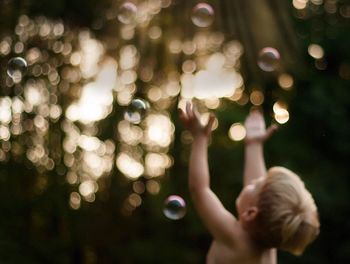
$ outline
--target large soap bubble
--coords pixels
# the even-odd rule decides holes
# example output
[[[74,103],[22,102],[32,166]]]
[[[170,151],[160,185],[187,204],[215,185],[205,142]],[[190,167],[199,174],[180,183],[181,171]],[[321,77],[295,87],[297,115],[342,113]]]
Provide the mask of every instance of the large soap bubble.
[[[13,79],[21,80],[27,71],[27,63],[23,58],[19,57],[14,57],[8,61],[7,74]]]
[[[134,22],[135,22],[136,18],[137,9],[136,5],[130,2],[124,2],[119,8],[118,12],[118,16],[117,16],[119,21],[124,24],[130,24]]]
[[[128,121],[134,124],[138,124],[141,123],[141,122],[145,116],[149,107],[149,105],[147,101],[140,99],[133,99],[128,106],[125,112],[124,113],[124,118]]]
[[[214,11],[212,7],[209,4],[205,3],[199,3],[193,8],[192,12],[191,19],[194,24],[195,25],[199,27],[207,27],[211,25],[214,19]]]
[[[171,195],[165,200],[164,205],[163,212],[166,217],[172,220],[178,220],[184,217],[186,213],[186,204],[184,200],[184,199],[179,196],[175,195]]]
[[[274,71],[277,67],[279,62],[280,56],[279,52],[274,48],[270,47],[265,47],[259,52],[258,59],[258,65],[263,71],[270,72]]]

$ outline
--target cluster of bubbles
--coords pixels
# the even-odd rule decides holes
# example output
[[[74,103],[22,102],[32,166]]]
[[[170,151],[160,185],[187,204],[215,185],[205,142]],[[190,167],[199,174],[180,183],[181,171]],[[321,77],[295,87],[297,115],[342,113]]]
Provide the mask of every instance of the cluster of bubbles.
[[[184,217],[186,213],[186,204],[183,198],[177,195],[169,195],[164,202],[163,212],[165,216],[169,219],[174,220],[178,220]]]

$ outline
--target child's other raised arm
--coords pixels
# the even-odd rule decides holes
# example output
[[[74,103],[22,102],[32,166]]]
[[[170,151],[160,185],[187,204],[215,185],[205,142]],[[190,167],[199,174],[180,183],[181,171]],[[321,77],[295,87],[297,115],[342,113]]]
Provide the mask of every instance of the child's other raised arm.
[[[273,125],[266,129],[264,118],[262,114],[259,111],[255,110],[251,111],[245,121],[246,134],[245,145],[245,152],[244,177],[243,182],[245,187],[247,185],[256,179],[266,176],[266,169],[263,151],[263,145],[264,141],[270,137],[273,132],[277,129],[277,125]]]
[[[189,165],[189,177],[188,182],[192,200],[199,215],[204,224],[215,239],[227,242],[234,237],[233,228],[236,221],[235,217],[228,211],[224,207],[216,195],[212,191],[210,188],[210,179],[207,153],[208,141],[210,137],[212,127],[215,117],[211,115],[207,124],[201,124],[199,114],[196,109],[196,107],[189,103],[186,104],[186,112],[183,112],[180,108],[180,119],[187,129],[191,132],[193,139]]]

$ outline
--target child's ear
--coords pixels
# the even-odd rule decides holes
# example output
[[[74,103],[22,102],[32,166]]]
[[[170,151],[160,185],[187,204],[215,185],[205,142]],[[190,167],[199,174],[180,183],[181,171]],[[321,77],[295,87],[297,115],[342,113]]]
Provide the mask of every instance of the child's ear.
[[[242,216],[243,218],[246,222],[253,221],[256,217],[258,213],[258,208],[254,206],[253,207],[249,207],[248,209],[243,212]]]

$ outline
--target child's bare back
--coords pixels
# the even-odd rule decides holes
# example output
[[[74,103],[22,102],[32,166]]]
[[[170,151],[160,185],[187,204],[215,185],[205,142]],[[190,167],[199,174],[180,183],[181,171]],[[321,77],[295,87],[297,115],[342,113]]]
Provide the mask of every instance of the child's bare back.
[[[206,258],[206,264],[231,264],[235,263],[254,264],[276,264],[276,253],[274,249],[261,250],[257,250],[248,245],[243,241],[241,241],[239,246],[231,245],[227,245],[214,240],[211,245]]]

